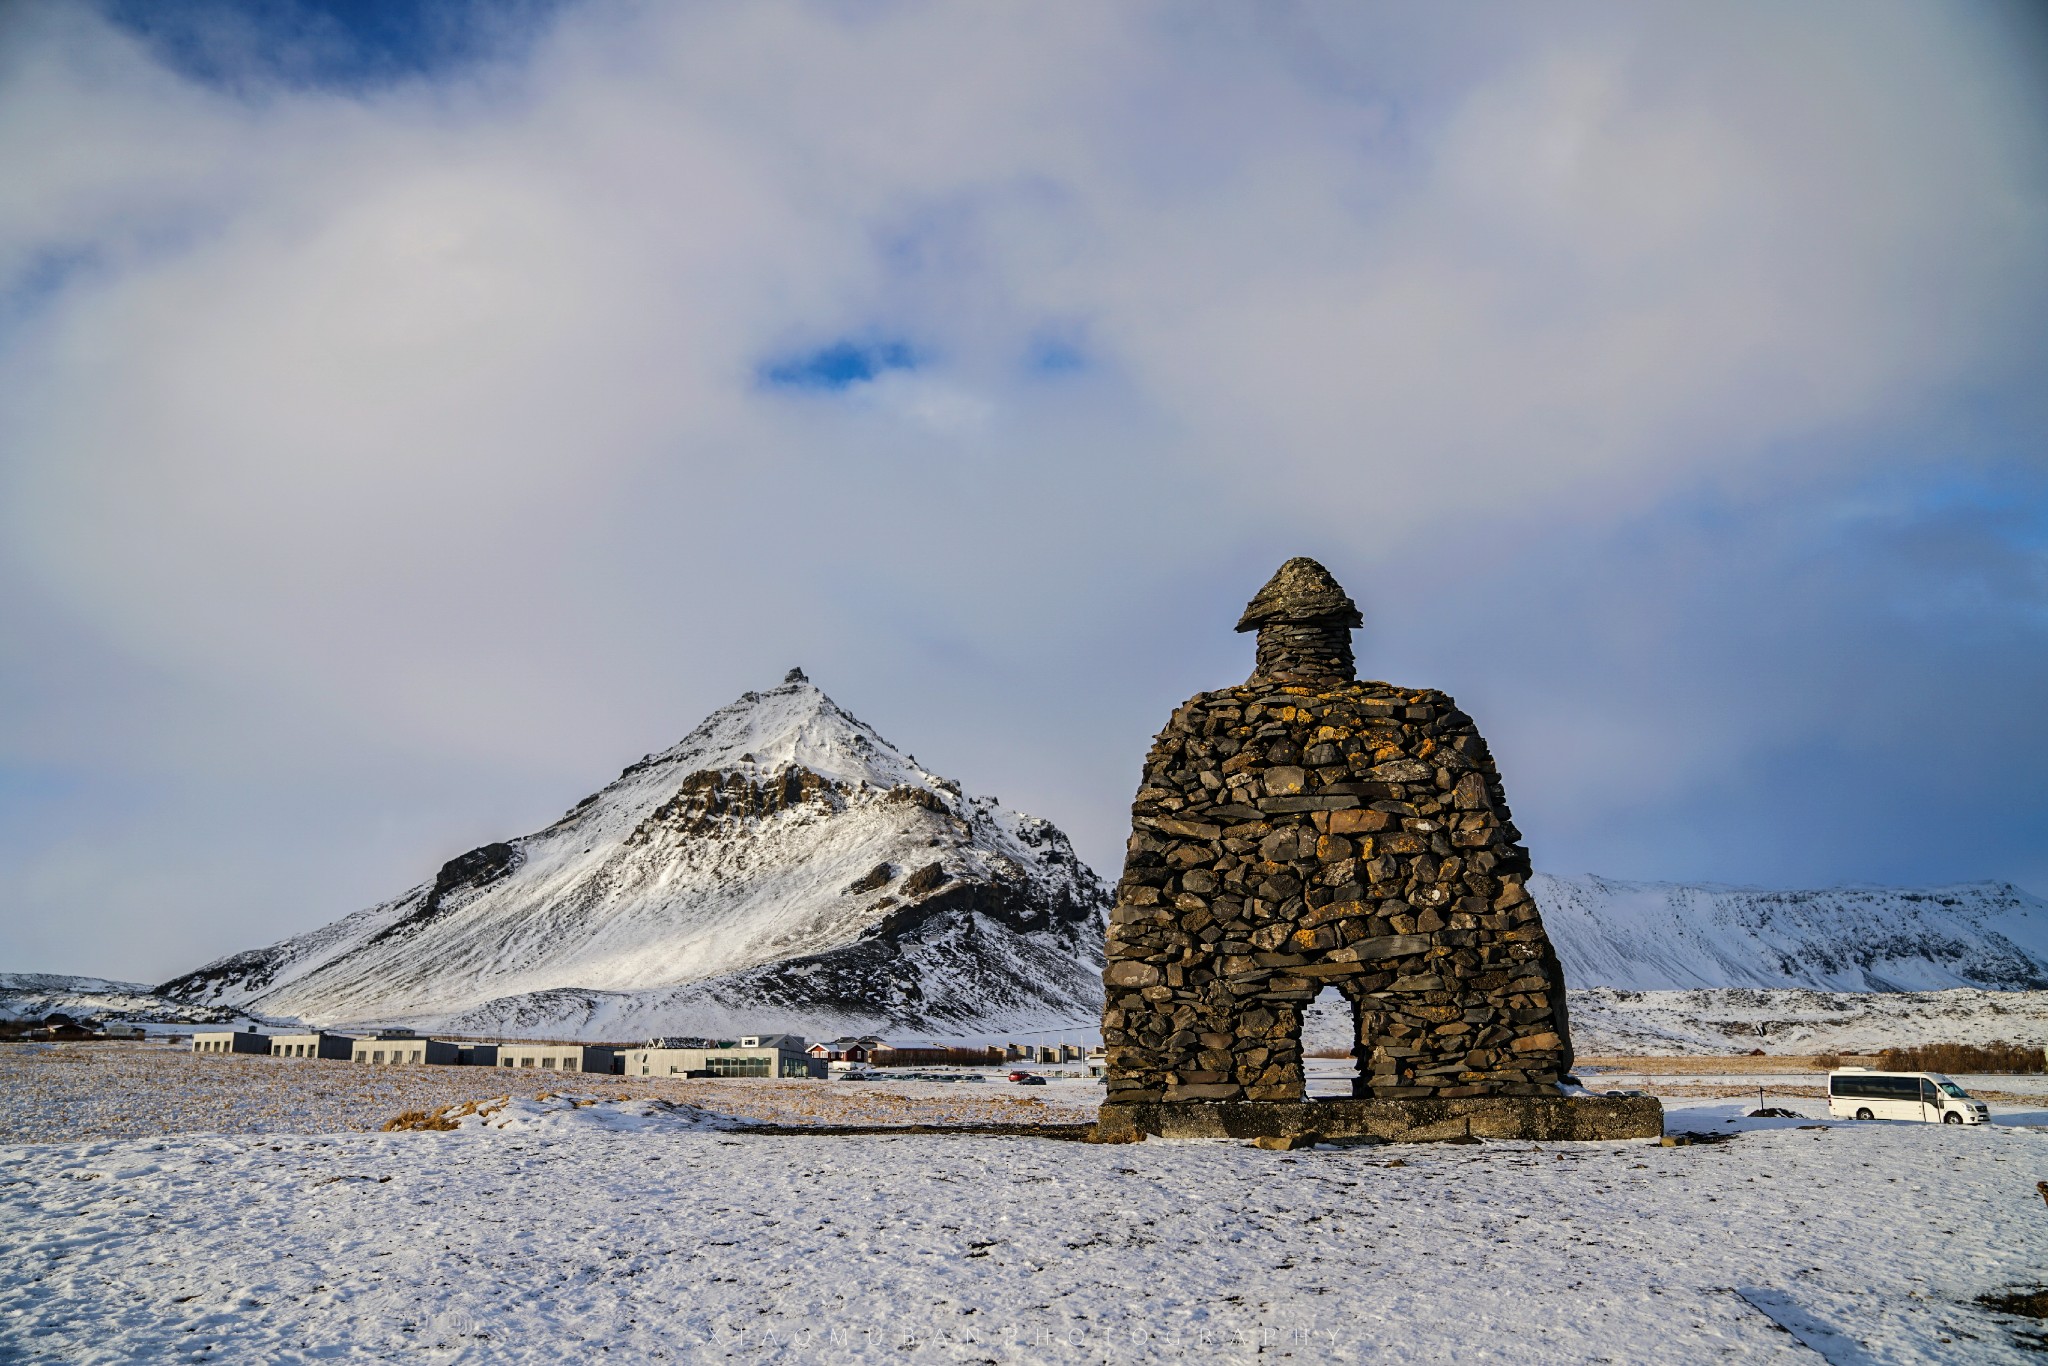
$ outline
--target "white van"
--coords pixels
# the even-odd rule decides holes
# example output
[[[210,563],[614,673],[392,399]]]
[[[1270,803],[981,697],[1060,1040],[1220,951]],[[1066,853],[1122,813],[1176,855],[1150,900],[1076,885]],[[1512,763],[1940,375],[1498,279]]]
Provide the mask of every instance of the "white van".
[[[1988,1106],[1972,1099],[1964,1089],[1940,1073],[1883,1072],[1849,1066],[1829,1073],[1829,1110],[1832,1117],[1862,1120],[1885,1119],[1962,1124],[1988,1123]]]

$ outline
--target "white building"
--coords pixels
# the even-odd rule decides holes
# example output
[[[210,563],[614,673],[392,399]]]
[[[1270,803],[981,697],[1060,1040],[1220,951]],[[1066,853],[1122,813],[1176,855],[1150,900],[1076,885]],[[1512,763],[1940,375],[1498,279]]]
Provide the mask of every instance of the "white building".
[[[393,1032],[354,1041],[352,1060],[359,1063],[380,1064],[455,1064],[459,1062],[459,1049],[457,1045],[443,1041],[421,1038],[408,1032],[398,1033]]]
[[[610,1047],[504,1042],[497,1046],[497,1066],[610,1075],[618,1070],[617,1052]]]
[[[737,1044],[706,1047],[665,1047],[662,1041],[650,1041],[650,1046],[625,1051],[624,1072],[627,1076],[716,1077],[746,1077],[794,1079],[823,1075],[825,1063],[807,1055],[802,1037],[791,1035],[749,1036]]]
[[[215,1031],[192,1034],[192,1051],[196,1054],[247,1054],[266,1055],[271,1052],[269,1037],[256,1031]]]
[[[348,1060],[352,1057],[354,1039],[348,1036],[316,1031],[305,1033],[270,1036],[269,1052],[272,1056]]]

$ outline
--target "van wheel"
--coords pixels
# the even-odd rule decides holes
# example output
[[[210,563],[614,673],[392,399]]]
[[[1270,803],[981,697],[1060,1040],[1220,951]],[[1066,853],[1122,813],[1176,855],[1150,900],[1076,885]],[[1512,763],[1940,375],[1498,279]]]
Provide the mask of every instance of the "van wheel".
[[[1960,1113],[1949,1112],[1944,1115],[1944,1123],[1955,1125],[1959,1125],[1963,1123]]]
[[[1860,1108],[1856,1111],[1855,1118],[1860,1121],[1869,1121],[1874,1119],[1874,1114],[1869,1108]]]

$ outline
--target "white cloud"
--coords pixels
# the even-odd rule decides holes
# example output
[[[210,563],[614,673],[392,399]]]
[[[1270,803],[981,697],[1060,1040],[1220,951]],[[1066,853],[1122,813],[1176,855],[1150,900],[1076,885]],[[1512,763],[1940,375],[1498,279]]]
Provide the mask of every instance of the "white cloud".
[[[123,762],[174,776],[196,742],[230,788],[349,770],[355,783],[359,747],[453,774],[521,820],[792,661],[934,761],[950,745],[966,777],[1047,808],[1103,859],[1156,695],[1202,684],[1240,649],[1225,620],[1283,551],[1323,553],[1364,599],[1485,600],[1491,575],[1540,575],[1557,537],[1594,544],[1703,486],[1752,507],[1853,477],[1877,434],[2012,378],[2034,347],[2045,274],[2041,125],[1982,22],[1922,8],[1560,11],[1472,37],[1397,12],[1340,8],[1207,17],[1172,6],[733,8],[596,4],[567,11],[520,70],[350,94],[281,90],[233,99],[173,78],[127,37],[71,7],[22,11],[0,50],[0,282],[49,261],[88,262],[0,333],[0,521],[20,592],[133,670],[107,686],[190,700]],[[760,385],[769,358],[877,332],[910,340],[926,360],[825,399]],[[1619,785],[1559,778],[1559,802],[1721,781],[1732,722]],[[1578,575],[1557,628],[1622,652],[1597,575]],[[1049,377],[1028,362],[1047,331],[1085,338],[1086,371]],[[28,727],[83,727],[23,665]],[[241,735],[253,708],[299,739],[291,760]],[[1652,744],[1671,712],[1648,705],[1614,755]],[[1162,607],[1215,619],[1215,640],[1168,633]],[[1390,612],[1416,633],[1456,643],[1459,620]],[[1513,666],[1452,650],[1495,688]],[[447,846],[428,828],[392,864]],[[1055,696],[1108,689],[1107,710]]]

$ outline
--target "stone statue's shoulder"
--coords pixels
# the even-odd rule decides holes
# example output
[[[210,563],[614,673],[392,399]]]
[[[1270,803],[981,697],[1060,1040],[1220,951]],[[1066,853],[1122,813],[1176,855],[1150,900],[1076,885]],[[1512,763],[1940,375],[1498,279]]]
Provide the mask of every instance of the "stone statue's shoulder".
[[[1176,716],[1186,715],[1191,716],[1242,708],[1259,690],[1241,686],[1197,693],[1182,704],[1175,712]]]
[[[1352,685],[1361,700],[1389,701],[1406,706],[1427,706],[1442,710],[1458,710],[1454,696],[1435,688],[1406,686],[1377,680],[1361,680]]]

